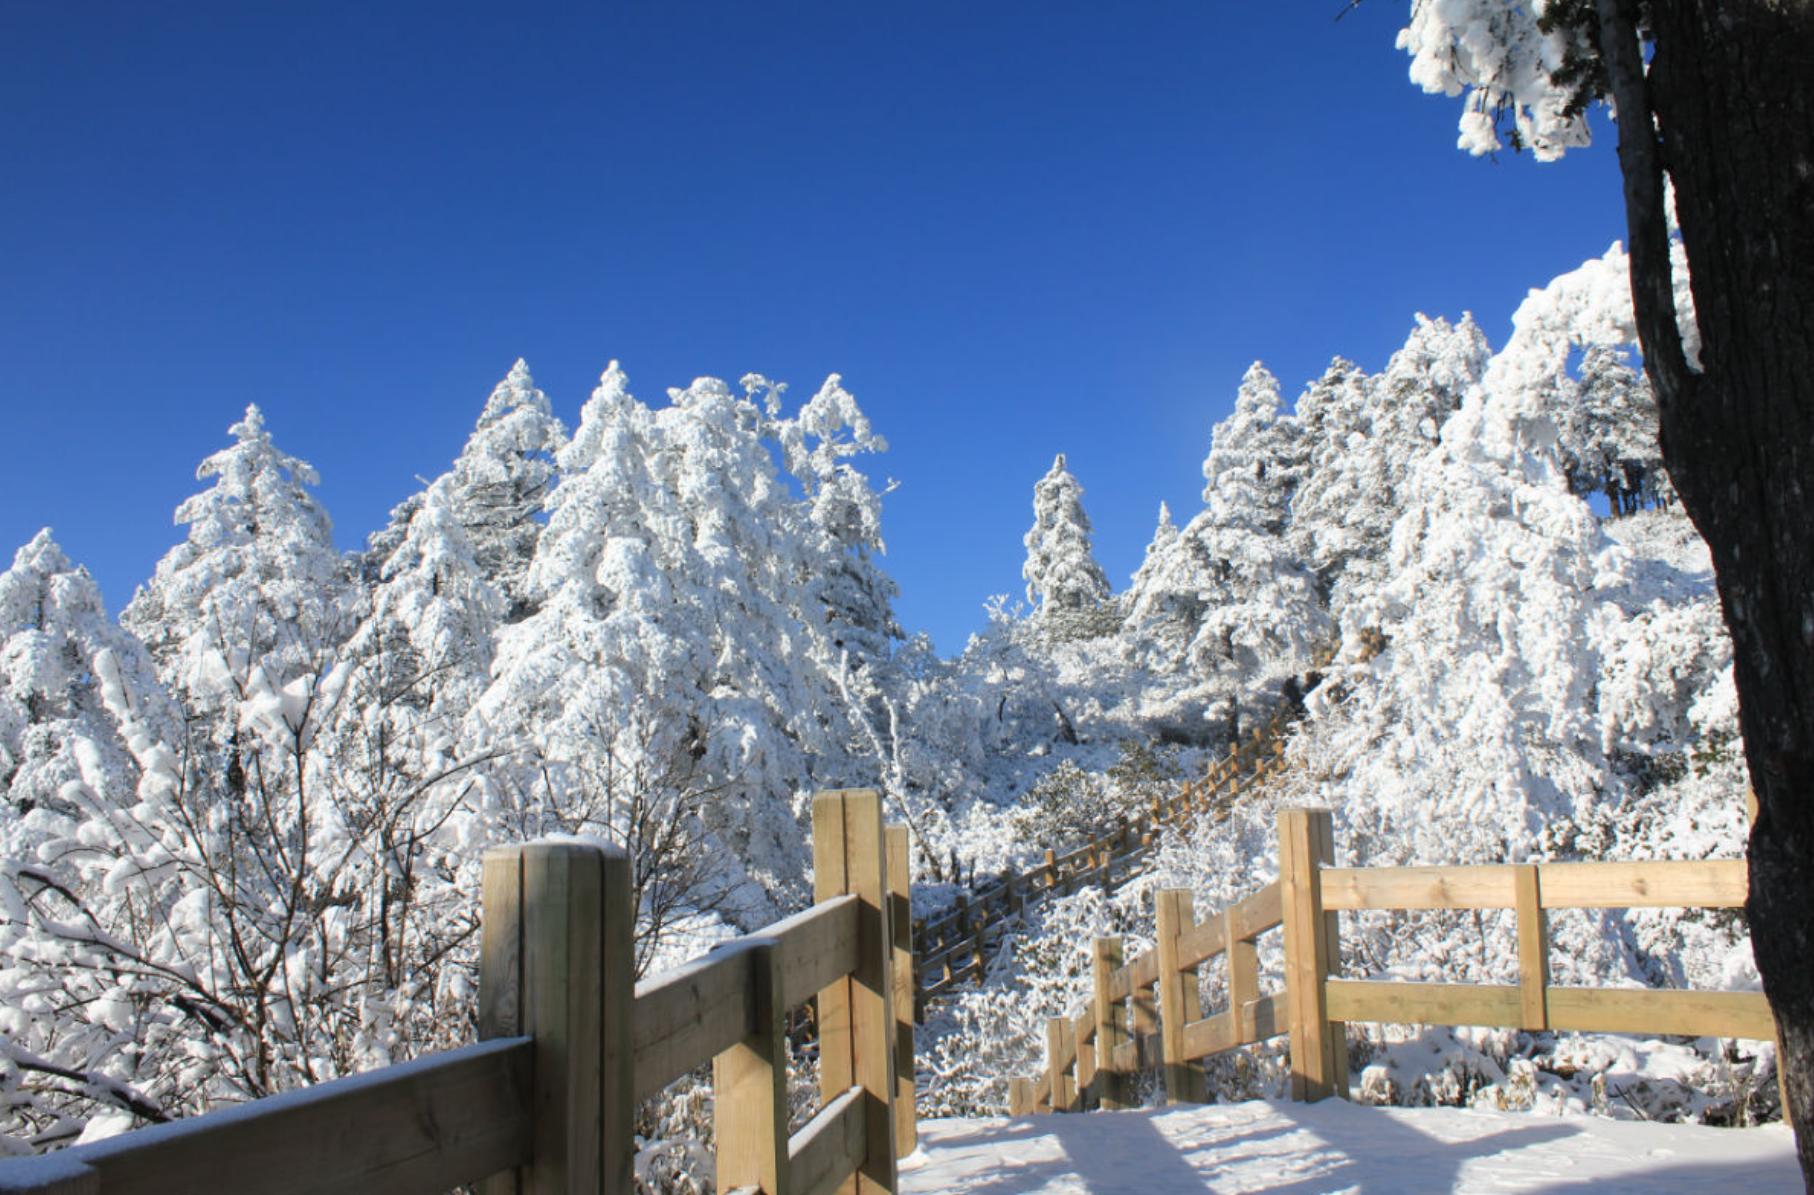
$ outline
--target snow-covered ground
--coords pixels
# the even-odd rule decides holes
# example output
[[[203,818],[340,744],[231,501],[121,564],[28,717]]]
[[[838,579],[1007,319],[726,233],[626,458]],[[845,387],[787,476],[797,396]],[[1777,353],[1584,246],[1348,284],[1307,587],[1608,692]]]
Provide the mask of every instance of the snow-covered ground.
[[[1380,1108],[1327,1099],[1315,1105],[1269,1101],[1110,1113],[929,1121],[920,1126],[920,1150],[902,1163],[901,1190],[906,1193],[1137,1195],[1178,1192],[1404,1195],[1408,1193],[1602,1190],[1703,1195],[1712,1182],[1745,1193],[1800,1190],[1791,1134],[1779,1125],[1740,1130],[1449,1108]]]

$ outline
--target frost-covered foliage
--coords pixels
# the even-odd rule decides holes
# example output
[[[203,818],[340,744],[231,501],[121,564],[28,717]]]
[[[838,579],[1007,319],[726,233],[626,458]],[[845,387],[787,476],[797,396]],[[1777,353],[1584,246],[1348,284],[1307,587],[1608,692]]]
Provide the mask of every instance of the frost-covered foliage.
[[[1067,468],[1065,454],[1059,453],[1047,474],[1034,487],[1034,523],[1023,538],[1027,553],[1022,569],[1028,601],[1034,606],[1036,617],[1056,627],[1081,622],[1087,634],[1089,616],[1099,610],[1110,594],[1109,582],[1092,552],[1092,526],[1082,504],[1083,489]]]
[[[1203,468],[1205,509],[1172,537],[1161,531],[1126,601],[1129,632],[1152,671],[1187,678],[1182,701],[1251,713],[1276,696],[1283,683],[1308,669],[1317,645],[1328,636],[1328,621],[1314,576],[1292,552],[1285,536],[1293,496],[1304,474],[1303,439],[1298,421],[1282,413],[1277,380],[1258,362],[1244,376],[1231,415],[1216,426]]]
[[[714,856],[728,863],[714,882],[754,925],[803,899],[806,864],[801,801],[812,790],[875,777],[885,738],[870,725],[876,711],[856,676],[884,662],[892,633],[891,586],[872,562],[880,548],[878,496],[841,457],[881,447],[850,395],[833,380],[795,418],[782,417],[778,390],[752,375],[742,396],[715,379],[700,379],[655,411],[634,398],[615,363],[603,376],[559,460],[561,478],[549,500],[549,520],[527,579],[536,612],[500,632],[492,682],[472,713],[473,739],[497,743],[511,758],[487,773],[495,800],[520,832],[588,832],[625,842],[641,860],[660,842],[664,867]],[[796,499],[776,465],[777,455],[800,472],[804,496]],[[656,794],[643,822],[631,794]]]
[[[920,1034],[923,1113],[990,1110],[1040,1055],[1042,1020],[1082,999],[1095,933],[1144,949],[1154,886],[1189,886],[1203,910],[1245,895],[1277,868],[1271,818],[1287,803],[1333,807],[1343,860],[1362,863],[1733,855],[1742,847],[1744,778],[1730,660],[1705,552],[1656,469],[1653,402],[1631,364],[1630,298],[1617,248],[1529,295],[1497,355],[1474,322],[1422,318],[1379,374],[1339,359],[1286,410],[1276,379],[1255,364],[1209,440],[1202,508],[1177,523],[1164,507],[1141,569],[1118,596],[1093,558],[1081,490],[1060,457],[1037,487],[1025,569],[1031,609],[992,599],[987,626],[950,659],[899,630],[883,557],[882,496],[858,465],[886,445],[835,374],[792,414],[778,382],[698,380],[648,405],[613,362],[568,435],[520,361],[493,392],[457,461],[402,502],[361,554],[337,552],[308,465],[278,449],[255,406],[199,471],[212,484],[176,512],[187,532],[114,624],[87,574],[40,534],[0,580],[0,1146],[39,1149],[403,1059],[471,1034],[478,856],[487,844],[558,831],[621,842],[635,859],[639,969],[660,968],[737,928],[754,929],[807,899],[807,795],[819,788],[874,784],[912,829],[921,904],[1110,828],[1189,776],[1282,701],[1304,703],[1285,772],[1223,819],[1166,842],[1150,872],[1114,892],[1085,891],[1037,908],[983,987],[939,1007]],[[1758,1089],[1768,1061],[1707,1051],[1628,1058],[1591,1040],[1466,1033],[1404,1038],[1357,1032],[1355,1067],[1373,1098],[1616,1108],[1630,1072],[1654,1108],[1724,1116],[1708,1085]],[[1732,915],[1659,910],[1558,915],[1552,924],[1559,981],[1754,987],[1748,943]],[[1505,981],[1517,952],[1506,915],[1355,918],[1342,939],[1351,974]],[[698,1171],[700,1102],[684,1092],[655,1113],[645,1172]],[[1272,1095],[1283,1074],[1276,1045],[1215,1065],[1225,1095]],[[1224,981],[1210,970],[1201,997],[1213,1007]]]
[[[750,376],[741,397],[710,378],[674,392],[658,411],[635,401],[614,365],[570,442],[520,361],[494,392],[454,466],[400,505],[364,554],[335,551],[311,468],[277,448],[256,406],[199,470],[213,485],[177,510],[188,533],[115,625],[90,579],[41,534],[0,578],[0,846],[0,1092],[7,1149],[41,1148],[334,1077],[460,1041],[472,1033],[479,855],[487,844],[559,829],[603,835],[633,848],[640,905],[639,965],[657,964],[722,936],[724,916],[756,925],[805,899],[804,799],[813,789],[874,782],[896,748],[893,584],[881,568],[880,496],[851,460],[885,446],[835,377],[793,417],[781,411],[781,387]]]
[[[1411,79],[1427,92],[1465,96],[1458,146],[1478,156],[1501,149],[1503,130],[1517,148],[1530,148],[1540,160],[1550,160],[1591,140],[1577,92],[1579,63],[1589,55],[1584,33],[1572,23],[1544,19],[1572,6],[1557,0],[1412,0],[1408,25],[1399,33],[1397,45],[1412,56]]]
[[[1376,377],[1340,360],[1297,403],[1300,470],[1281,526],[1288,562],[1313,567],[1340,618],[1340,647],[1309,694],[1282,773],[1219,821],[1167,842],[1153,871],[1106,902],[1091,893],[1051,906],[981,990],[952,1003],[922,1032],[941,1108],[999,1110],[1001,1076],[1038,1070],[1043,1016],[1075,1011],[1085,994],[1089,935],[1151,932],[1150,913],[1138,916],[1139,893],[1156,886],[1192,888],[1199,911],[1226,905],[1276,876],[1275,813],[1292,804],[1333,808],[1338,862],[1360,865],[1559,859],[1738,857],[1744,849],[1745,777],[1725,636],[1704,545],[1658,487],[1596,512],[1583,501],[1588,462],[1633,459],[1654,430],[1646,396],[1616,370],[1633,334],[1618,250],[1533,292],[1518,312],[1507,348],[1492,355],[1474,324],[1420,319],[1407,344]],[[1622,1043],[1570,1035],[1351,1027],[1354,1071],[1367,1099],[1549,1108],[1736,1121],[1772,1113],[1770,1045]],[[1556,983],[1754,989],[1758,982],[1741,919],[1726,910],[1661,910],[1557,912],[1550,920]],[[1509,912],[1344,916],[1344,969],[1352,975],[1427,981],[1516,982],[1516,932]],[[1277,1042],[1213,1062],[1211,1087],[1227,1098],[1278,1095],[1283,1074]],[[1193,535],[1163,520],[1131,596],[1153,650],[1163,562]],[[1028,789],[1036,799],[1105,787],[1083,766],[1065,765]],[[1206,1010],[1226,1000],[1220,968],[1207,967],[1201,995]],[[1261,944],[1262,987],[1282,963],[1276,934]],[[1211,459],[1238,436],[1218,426]],[[1250,661],[1232,671],[1246,685],[1260,677]],[[1151,711],[1163,681],[1142,696]],[[1191,641],[1173,636],[1174,659]]]

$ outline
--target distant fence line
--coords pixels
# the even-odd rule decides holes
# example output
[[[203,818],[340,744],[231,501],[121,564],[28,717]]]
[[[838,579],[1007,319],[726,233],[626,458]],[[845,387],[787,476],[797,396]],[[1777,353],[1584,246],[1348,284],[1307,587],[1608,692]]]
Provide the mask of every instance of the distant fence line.
[[[1009,1079],[1011,1113],[1124,1107],[1135,1072],[1160,1069],[1168,1102],[1204,1102],[1202,1059],[1288,1034],[1292,1099],[1311,1100],[1348,1093],[1346,1022],[1357,1021],[1773,1039],[1776,1024],[1762,993],[1554,986],[1550,981],[1547,915],[1551,909],[1663,907],[1742,907],[1747,896],[1747,866],[1744,860],[1542,863],[1441,867],[1334,868],[1332,816],[1323,809],[1290,809],[1278,815],[1279,879],[1234,904],[1197,920],[1189,890],[1162,890],[1156,897],[1156,946],[1125,962],[1119,937],[1093,940],[1093,999],[1076,1015],[1047,1020],[1044,1074]],[[1390,982],[1341,978],[1338,914],[1345,911],[1510,909],[1517,914],[1519,983],[1513,985]],[[1210,1016],[1200,1016],[1198,967],[1225,954],[1229,1003]],[[1283,989],[1259,991],[1256,941],[1280,928],[1284,936]]]
[[[913,926],[915,968],[918,984],[916,1012],[932,999],[984,974],[989,951],[1011,932],[1028,906],[1093,885],[1108,889],[1144,873],[1164,828],[1191,824],[1201,817],[1224,817],[1242,794],[1284,768],[1285,733],[1292,722],[1288,712],[1282,710],[1250,733],[1200,779],[1185,783],[1170,799],[1155,799],[1142,816],[1122,823],[1116,829],[1063,854],[1046,849],[1043,862],[1026,871],[1012,869],[958,897],[952,910]]]

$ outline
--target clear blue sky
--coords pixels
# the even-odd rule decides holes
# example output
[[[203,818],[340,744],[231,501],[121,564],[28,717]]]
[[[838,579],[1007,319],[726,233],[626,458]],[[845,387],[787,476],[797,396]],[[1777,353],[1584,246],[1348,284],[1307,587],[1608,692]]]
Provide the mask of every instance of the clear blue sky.
[[[620,358],[646,402],[699,375],[780,377],[801,400],[837,370],[894,446],[872,469],[899,479],[885,521],[903,621],[957,650],[992,592],[1016,593],[1032,484],[1063,450],[1086,488],[1100,558],[1119,587],[1138,563],[1162,498],[1184,519],[1199,508],[1200,461],[1249,361],[1264,358],[1292,396],[1337,353],[1378,369],[1419,312],[1477,315],[1497,345],[1524,290],[1602,251],[1623,229],[1610,143],[1555,165],[1470,159],[1454,148],[1457,103],[1413,89],[1393,42],[1404,0],[1371,0],[1337,23],[1344,0],[1151,3],[299,3],[0,0],[0,347],[6,378],[0,437],[0,550],[7,554],[47,523],[118,608],[178,536],[170,513],[248,400],[262,404],[280,445],[316,464],[342,545],[358,546],[387,510],[455,455],[491,386],[520,354],[570,423],[608,358]]]

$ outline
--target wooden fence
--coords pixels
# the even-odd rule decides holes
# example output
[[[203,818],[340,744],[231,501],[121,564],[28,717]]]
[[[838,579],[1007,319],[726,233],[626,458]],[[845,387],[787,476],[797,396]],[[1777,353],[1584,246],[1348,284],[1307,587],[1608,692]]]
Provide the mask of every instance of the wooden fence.
[[[1024,909],[1054,895],[1062,896],[1093,885],[1107,889],[1143,873],[1163,829],[1208,816],[1223,816],[1242,793],[1285,767],[1282,758],[1289,716],[1283,711],[1250,734],[1200,779],[1187,783],[1170,799],[1154,801],[1143,817],[1124,822],[1113,831],[1063,854],[1047,849],[1043,862],[1027,872],[1009,871],[958,897],[954,910],[914,925],[913,938],[919,983],[916,1016],[925,1002],[985,973],[989,951],[1014,929]]]
[[[1010,1079],[1011,1113],[1121,1107],[1134,1072],[1162,1067],[1168,1102],[1202,1102],[1203,1058],[1288,1033],[1292,1098],[1306,1101],[1348,1093],[1345,1022],[1361,1021],[1770,1039],[1776,1027],[1762,993],[1565,987],[1550,984],[1547,915],[1551,909],[1743,906],[1748,873],[1743,860],[1512,864],[1446,867],[1334,868],[1331,815],[1325,810],[1282,811],[1278,823],[1280,879],[1235,904],[1197,921],[1187,889],[1156,894],[1156,948],[1124,963],[1120,938],[1094,941],[1094,999],[1081,1013],[1047,1021],[1047,1068],[1041,1077]],[[1376,910],[1509,909],[1517,916],[1519,982],[1515,985],[1408,983],[1340,978],[1339,913]],[[1260,993],[1255,942],[1274,929],[1283,929],[1285,962],[1283,990]],[[1225,953],[1230,1003],[1212,1016],[1199,1017],[1198,967]]]
[[[815,902],[812,908],[632,988],[630,859],[620,850],[582,842],[544,842],[489,851],[484,859],[479,1044],[45,1156],[0,1162],[0,1191],[69,1195],[161,1195],[224,1185],[241,1195],[317,1192],[435,1192],[476,1180],[488,1195],[630,1190],[636,1103],[709,1060],[713,1065],[718,1188],[791,1195],[845,1192],[886,1195],[896,1190],[896,1159],[915,1147],[906,830],[883,825],[876,792],[821,793],[814,802]],[[817,999],[822,1108],[799,1132],[788,1134],[785,1016],[793,1007]]]

